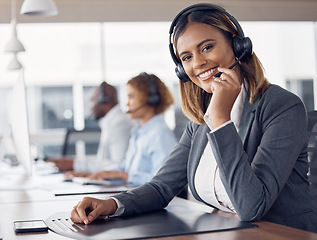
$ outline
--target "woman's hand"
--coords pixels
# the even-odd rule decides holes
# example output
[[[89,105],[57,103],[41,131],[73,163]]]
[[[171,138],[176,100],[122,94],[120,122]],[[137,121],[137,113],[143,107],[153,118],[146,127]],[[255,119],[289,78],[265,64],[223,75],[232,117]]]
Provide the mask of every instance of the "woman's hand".
[[[119,179],[128,180],[128,174],[127,172],[119,171],[101,171],[99,172],[88,175],[90,176],[87,177],[93,180],[110,179]]]
[[[111,198],[104,200],[89,197],[85,197],[75,206],[71,212],[70,220],[75,223],[80,223],[89,224],[96,219],[102,219],[106,217],[115,213],[117,209],[117,205],[115,201]]]
[[[91,173],[83,172],[69,171],[64,174],[64,179],[72,179],[74,177],[88,177],[90,174]]]
[[[234,70],[226,68],[220,68],[219,66],[218,71],[223,72],[219,78],[215,78],[212,82],[213,95],[209,107],[209,112],[208,112],[212,122],[214,128],[218,127],[224,123],[230,120],[230,114],[234,103],[241,90],[241,86],[242,82]]]
[[[47,159],[46,162],[51,162],[55,164],[55,165],[59,170],[60,171],[68,171],[73,170],[73,168],[74,160],[72,158],[68,157],[61,157],[59,158],[55,158]]]

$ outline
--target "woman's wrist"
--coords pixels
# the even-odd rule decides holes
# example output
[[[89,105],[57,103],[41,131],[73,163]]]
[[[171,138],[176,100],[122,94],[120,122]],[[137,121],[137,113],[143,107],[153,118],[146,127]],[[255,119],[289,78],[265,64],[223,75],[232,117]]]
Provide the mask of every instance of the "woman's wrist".
[[[109,214],[107,215],[115,215],[113,214],[117,211],[118,207],[118,206],[115,200],[111,198],[109,198],[105,200],[106,202],[107,207],[109,210]]]
[[[227,122],[230,121],[230,118],[216,118],[212,119],[212,124],[214,128],[215,129]]]

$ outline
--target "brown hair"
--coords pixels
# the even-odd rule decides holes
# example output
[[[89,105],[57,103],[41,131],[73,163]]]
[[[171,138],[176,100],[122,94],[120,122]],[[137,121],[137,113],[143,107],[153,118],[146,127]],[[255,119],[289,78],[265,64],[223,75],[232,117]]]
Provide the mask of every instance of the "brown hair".
[[[151,80],[155,89],[155,90],[159,97],[159,102],[157,106],[153,106],[156,114],[162,113],[166,111],[173,103],[174,105],[174,100],[173,96],[168,88],[156,75],[152,74],[141,74],[137,76],[130,79],[127,83],[127,85],[129,84],[140,91],[143,95],[141,96],[144,100],[144,102],[147,101],[148,97],[150,93],[150,87],[148,81]],[[147,78],[149,77],[150,79]]]
[[[232,42],[233,37],[238,34],[237,30],[233,24],[225,14],[216,10],[206,10],[202,11],[193,11],[180,17],[175,27],[173,39],[175,49],[177,49],[177,41],[179,37],[183,32],[189,22],[200,22],[215,27],[221,31],[229,42]],[[250,57],[242,61],[236,66],[237,70],[249,95],[249,102],[252,104],[258,96],[264,93],[269,84],[268,80],[264,77],[264,68],[254,52]],[[180,91],[183,111],[188,118],[199,124],[205,123],[203,117],[209,102],[212,96],[212,94],[206,92],[191,81],[183,82],[180,81]]]

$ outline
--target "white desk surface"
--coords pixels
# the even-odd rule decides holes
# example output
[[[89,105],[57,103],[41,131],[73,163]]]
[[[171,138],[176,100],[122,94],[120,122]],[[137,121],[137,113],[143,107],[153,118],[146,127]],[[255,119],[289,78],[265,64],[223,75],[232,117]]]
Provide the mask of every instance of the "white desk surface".
[[[45,219],[58,212],[70,212],[73,206],[79,202],[83,197],[83,195],[59,196],[55,196],[50,189],[69,187],[68,183],[62,182],[62,175],[55,174],[44,176],[36,175],[29,177],[13,173],[7,174],[0,172],[0,231],[4,240],[46,240],[70,239],[52,232],[37,234],[22,234],[16,235],[13,228],[13,221],[18,220]],[[232,240],[248,239],[267,240],[267,239],[282,240],[286,239],[291,240],[306,239],[317,240],[317,234],[295,229],[272,223],[263,221],[255,222],[259,227],[258,228],[246,229],[231,231],[216,232],[200,234],[186,235],[162,238],[155,238],[158,240],[217,240],[221,239]],[[178,198],[174,198],[170,204],[180,205],[208,212],[212,212],[222,216],[237,218],[235,215],[222,212],[218,212],[207,206],[191,201]],[[112,194],[92,194],[93,197],[104,198]]]

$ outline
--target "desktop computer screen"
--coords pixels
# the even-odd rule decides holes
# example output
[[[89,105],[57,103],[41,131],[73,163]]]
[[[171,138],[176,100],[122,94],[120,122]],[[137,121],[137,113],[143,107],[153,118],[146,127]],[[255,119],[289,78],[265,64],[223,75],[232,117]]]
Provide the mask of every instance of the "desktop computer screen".
[[[21,69],[18,80],[16,82],[13,86],[11,91],[8,97],[8,105],[7,103],[8,111],[8,117],[10,134],[9,135],[13,143],[14,150],[17,160],[23,167],[27,175],[31,175],[32,167],[32,161],[31,154],[29,133],[28,116],[27,105],[26,90],[25,86],[23,69]]]

